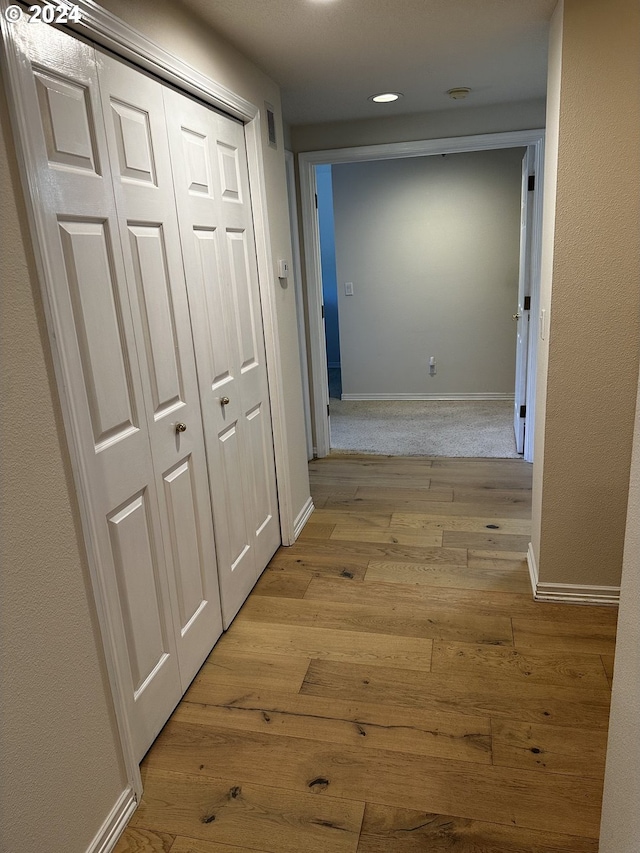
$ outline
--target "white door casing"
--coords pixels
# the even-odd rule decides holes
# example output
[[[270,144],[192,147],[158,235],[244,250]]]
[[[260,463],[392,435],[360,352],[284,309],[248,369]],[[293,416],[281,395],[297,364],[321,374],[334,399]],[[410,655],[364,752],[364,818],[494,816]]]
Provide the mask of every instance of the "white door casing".
[[[173,626],[176,639],[182,692],[184,692],[222,631],[214,539],[198,387],[167,136],[161,84],[112,57],[96,53],[104,119],[119,217],[120,233],[136,326],[136,339],[145,356],[140,358],[148,403],[147,420],[159,498],[162,532],[172,599]]]
[[[384,144],[305,152],[298,155],[298,167],[300,184],[302,228],[304,248],[307,297],[307,317],[309,357],[312,382],[311,403],[314,427],[314,447],[317,457],[326,456],[330,452],[326,354],[322,313],[322,287],[319,240],[315,202],[316,187],[315,166],[322,164],[355,163],[373,160],[390,159],[527,146],[533,153],[533,167],[538,175],[542,174],[544,151],[544,130],[524,130],[518,131]],[[527,385],[527,416],[530,425],[534,423],[535,393],[539,289],[542,207],[542,182],[538,180],[533,197],[533,214],[531,218],[531,231],[532,259],[530,332],[527,359],[529,381]],[[533,428],[526,431],[524,446],[524,461],[533,462]]]
[[[306,159],[304,154],[298,157],[301,193],[302,233],[304,250],[306,282],[307,286],[309,350],[311,369],[311,399],[313,431],[313,453],[320,458],[327,456],[330,452],[329,387],[323,300],[320,240],[317,201],[317,183],[315,166],[322,162],[333,162],[324,160]]]
[[[524,453],[525,432],[527,423],[526,410],[528,377],[527,377],[530,317],[532,234],[531,224],[533,211],[533,191],[529,189],[529,178],[532,173],[533,152],[527,147],[522,163],[521,202],[519,268],[517,303],[517,311],[514,318],[517,323],[516,342],[516,358],[514,408],[514,430],[517,453]]]
[[[219,575],[224,626],[228,626],[280,542],[270,410],[262,318],[251,217],[248,174],[242,124],[164,88],[169,137],[195,345],[217,541]]]
[[[305,321],[304,295],[302,284],[302,268],[300,254],[300,240],[295,171],[295,160],[293,152],[285,149],[285,160],[288,198],[289,204],[289,222],[292,240],[293,260],[292,265],[296,300],[296,311],[298,331],[298,346],[302,371],[304,416],[307,447],[307,459],[311,460],[314,454],[310,394],[309,370]]]

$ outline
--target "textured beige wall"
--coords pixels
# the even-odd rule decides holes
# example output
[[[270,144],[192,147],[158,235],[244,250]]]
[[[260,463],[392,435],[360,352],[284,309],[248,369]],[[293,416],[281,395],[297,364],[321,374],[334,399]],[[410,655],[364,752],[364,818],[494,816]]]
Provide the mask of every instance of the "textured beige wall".
[[[1,114],[3,141],[0,152],[0,232],[2,243],[2,501],[2,717],[2,805],[0,849],[16,853],[83,853],[125,786],[94,614],[70,469],[38,285],[35,275],[14,151],[3,100]],[[279,110],[279,90],[264,74],[182,11],[179,4],[153,0],[106,3],[111,10],[163,46],[261,108],[265,98]],[[309,494],[294,295],[293,288],[280,288],[274,275],[286,397],[287,431],[291,460],[294,515],[302,508]],[[276,151],[264,145],[264,155],[273,258],[291,258],[283,147]]]
[[[587,585],[618,585],[621,573],[638,364],[640,268],[640,162],[638,156],[640,128],[638,57],[640,53],[640,10],[636,0],[564,0],[562,28],[555,223],[545,223],[546,232],[554,231],[547,373],[544,377],[544,350],[541,358],[540,383],[546,383],[546,411],[543,453],[536,458],[535,496],[537,529],[533,538],[541,581]],[[537,419],[545,414],[543,405]]]
[[[556,8],[550,24],[545,136],[542,240],[540,290],[540,310],[545,312],[546,333],[544,339],[539,335],[537,346],[537,370],[534,445],[532,511],[532,545],[535,557],[539,560],[542,504],[542,492],[547,382],[551,296],[554,250],[560,107],[562,60],[562,43],[564,2],[560,0]]]
[[[367,119],[355,121],[293,126],[291,130],[292,151],[299,152],[428,139],[462,136],[518,130],[544,128],[545,114],[545,99],[521,102],[479,107],[473,107],[470,101],[458,102],[448,109],[427,113]]]
[[[2,379],[1,436],[2,503],[0,629],[1,690],[0,751],[1,758],[0,849],[12,853],[74,853],[85,850],[126,785],[99,645],[70,474],[39,293],[29,241],[4,93],[0,89],[0,232],[2,258],[1,347]]]
[[[636,420],[627,523],[612,699],[599,853],[637,853],[640,848],[640,715],[640,611],[640,407],[636,415]]]

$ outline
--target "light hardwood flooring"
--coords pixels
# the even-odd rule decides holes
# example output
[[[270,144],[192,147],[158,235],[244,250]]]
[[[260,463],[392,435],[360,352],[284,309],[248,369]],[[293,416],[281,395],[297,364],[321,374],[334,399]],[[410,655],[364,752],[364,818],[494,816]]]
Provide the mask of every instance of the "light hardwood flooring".
[[[525,557],[529,537],[531,468],[519,460],[436,459],[338,456],[310,463],[315,511],[295,546],[278,551],[228,632],[222,637],[142,764],[145,796],[115,851],[123,853],[420,853],[597,853],[616,616],[615,609],[533,602]]]

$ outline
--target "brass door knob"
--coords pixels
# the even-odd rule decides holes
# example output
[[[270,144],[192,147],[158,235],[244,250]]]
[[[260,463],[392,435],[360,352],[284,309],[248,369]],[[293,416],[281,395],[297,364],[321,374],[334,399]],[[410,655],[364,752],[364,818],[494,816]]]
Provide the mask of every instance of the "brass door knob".
[[[229,404],[231,402],[230,401],[229,397],[225,396],[224,396],[220,398],[220,401],[221,405],[225,406]]]
[[[181,433],[186,432],[187,428],[186,424],[182,422],[178,422],[177,424],[176,422],[175,429],[176,433]]]

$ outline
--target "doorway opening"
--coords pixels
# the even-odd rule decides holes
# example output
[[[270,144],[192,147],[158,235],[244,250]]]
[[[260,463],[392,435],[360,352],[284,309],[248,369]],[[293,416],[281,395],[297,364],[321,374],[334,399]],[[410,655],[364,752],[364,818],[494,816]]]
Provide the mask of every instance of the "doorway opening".
[[[447,424],[468,422],[470,433],[479,433],[478,423],[501,424],[508,443],[485,451],[465,448],[465,439],[453,438],[457,453],[446,446],[427,455],[481,455],[533,457],[533,431],[523,429],[533,418],[540,242],[541,194],[531,178],[542,171],[543,131],[524,132],[306,153],[299,156],[306,272],[314,454],[324,457],[332,447],[349,449],[342,437],[344,409],[353,408],[354,423],[366,424],[373,433],[390,435],[398,425],[398,406],[409,419],[421,420],[427,406]],[[422,455],[420,441],[411,450],[397,446],[395,454]],[[327,196],[336,209],[327,213]]]

